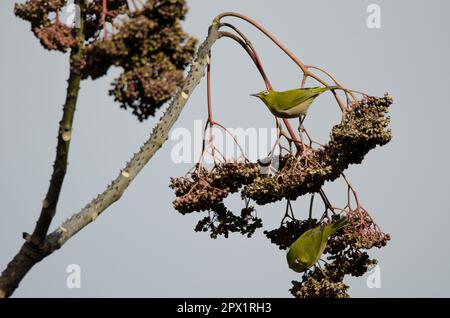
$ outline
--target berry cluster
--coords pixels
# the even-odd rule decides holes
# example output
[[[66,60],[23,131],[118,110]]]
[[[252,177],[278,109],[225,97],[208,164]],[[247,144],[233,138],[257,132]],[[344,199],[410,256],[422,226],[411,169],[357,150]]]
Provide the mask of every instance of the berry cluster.
[[[292,281],[293,286],[290,291],[294,297],[301,298],[348,298],[350,297],[347,291],[349,286],[342,281],[333,279],[333,272],[329,271],[326,269],[315,268],[315,270],[311,272],[306,276],[304,276],[302,282]]]
[[[22,4],[16,4],[15,9],[16,15],[30,22],[32,30],[46,49],[64,52],[76,46],[83,51],[83,61],[72,61],[71,69],[81,73],[83,78],[89,77],[96,79],[106,74],[111,66],[119,66],[124,70],[113,83],[110,93],[124,109],[132,108],[132,113],[141,121],[153,116],[156,110],[169,100],[183,80],[183,71],[194,55],[197,41],[182,30],[181,21],[188,10],[184,0],[150,0],[142,1],[142,6],[133,11],[129,9],[127,0],[107,0],[107,8],[103,8],[103,0],[87,1],[81,13],[84,27],[83,41],[75,39],[72,28],[59,21],[59,12],[67,4],[67,0],[29,0]]]
[[[173,202],[174,208],[182,214],[190,213],[196,211],[208,211],[208,215],[198,222],[195,228],[196,232],[204,232],[209,231],[212,238],[216,238],[220,235],[228,237],[230,232],[238,232],[249,237],[252,236],[256,229],[262,227],[262,220],[256,217],[254,208],[250,206],[243,208],[239,216],[234,214],[226,208],[222,201],[229,193],[233,193],[239,190],[242,186],[251,182],[259,175],[259,167],[255,164],[239,162],[225,162],[214,166],[210,171],[203,167],[197,167],[189,176],[178,178],[171,178],[171,182],[170,187],[174,190],[177,197]]]
[[[317,151],[309,151],[307,156],[298,158],[289,154],[280,157],[280,170],[274,175],[262,175],[255,179],[252,183],[245,186],[242,191],[242,195],[252,199],[257,203],[262,205],[284,199],[289,199],[294,200],[298,197],[310,192],[317,192],[327,179],[334,168],[325,162],[321,161]]]
[[[390,119],[387,114],[389,107],[393,101],[391,97],[386,93],[383,97],[366,97],[357,102],[350,104],[350,111],[346,112],[345,120],[340,125],[335,125],[332,129],[330,142],[322,151],[322,159],[335,168],[336,172],[340,172],[344,170],[351,164],[360,164],[369,151],[377,146],[382,146],[388,143],[392,137],[391,131],[388,127]]]
[[[370,249],[374,247],[380,248],[385,246],[390,239],[390,235],[382,232],[374,222],[367,211],[361,207],[346,213],[351,225],[347,227],[339,232],[340,235],[336,235],[329,239],[329,241],[326,252],[333,254],[337,254],[344,250],[347,247],[351,247],[354,249]]]
[[[234,214],[226,208],[222,202],[211,207],[208,216],[199,221],[195,228],[195,232],[210,232],[210,237],[216,239],[219,235],[223,235],[227,239],[230,232],[237,232],[250,238],[255,233],[256,229],[262,227],[262,220],[256,216],[256,212],[254,207],[250,206],[243,208],[239,216]]]
[[[111,66],[121,66],[124,71],[113,83],[113,87],[109,92],[124,109],[130,108],[137,118],[142,121],[153,115],[158,108],[169,100],[183,80],[183,71],[193,57],[197,41],[182,30],[181,21],[188,10],[184,0],[171,1],[167,0],[163,1],[148,0],[143,9],[129,14],[129,18],[118,26],[118,32],[114,33],[110,38],[90,44],[86,47],[86,63],[84,75],[96,78],[104,75]]]
[[[196,211],[203,211],[207,210],[221,202],[230,193],[236,192],[243,186],[253,181],[259,174],[259,168],[258,164],[237,162],[227,162],[218,164],[210,171],[203,167],[195,169],[189,176],[177,178],[171,178],[170,188],[174,189],[177,198],[173,201],[174,208],[183,214],[190,213]]]
[[[66,4],[68,0],[29,0],[22,4],[15,4],[15,14],[19,17],[30,22],[31,24],[31,30],[40,41],[44,48],[51,50],[57,50],[65,53],[74,43],[76,41],[72,35],[70,27],[60,22],[57,13],[59,13]],[[51,15],[55,15],[54,20],[50,19]]]

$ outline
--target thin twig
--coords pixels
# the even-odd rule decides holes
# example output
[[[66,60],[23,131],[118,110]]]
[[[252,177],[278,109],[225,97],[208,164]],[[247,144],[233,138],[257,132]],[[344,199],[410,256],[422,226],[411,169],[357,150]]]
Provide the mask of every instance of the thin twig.
[[[314,196],[315,194],[314,193],[312,194],[311,195],[309,210],[309,213],[308,220],[311,220],[312,218],[313,206],[314,200]]]

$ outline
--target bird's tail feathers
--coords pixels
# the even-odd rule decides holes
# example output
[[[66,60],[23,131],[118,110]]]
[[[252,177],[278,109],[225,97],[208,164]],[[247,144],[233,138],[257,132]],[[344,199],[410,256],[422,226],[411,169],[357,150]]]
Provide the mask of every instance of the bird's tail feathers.
[[[328,86],[330,87],[325,87],[326,90],[331,90],[340,89],[340,87],[336,86]]]
[[[326,87],[316,87],[312,88],[317,90],[315,91],[318,92],[320,94],[329,90],[332,90],[341,89],[340,87],[336,86],[330,86]]]

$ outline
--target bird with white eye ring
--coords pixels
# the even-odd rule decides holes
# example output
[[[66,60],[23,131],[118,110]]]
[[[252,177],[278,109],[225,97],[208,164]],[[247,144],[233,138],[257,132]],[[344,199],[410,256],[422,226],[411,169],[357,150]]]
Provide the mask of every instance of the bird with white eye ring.
[[[325,91],[339,89],[337,86],[331,86],[327,87],[300,88],[283,91],[265,90],[255,94],[250,95],[258,98],[263,101],[273,115],[282,118],[299,118],[300,122],[300,128],[307,112],[309,108],[315,99],[316,98]]]
[[[318,262],[326,247],[330,236],[331,236],[341,229],[350,225],[350,222],[346,216],[341,216],[340,218],[332,223],[325,224],[321,224],[304,232],[290,247],[286,256],[289,268],[297,272],[304,272],[306,271]]]

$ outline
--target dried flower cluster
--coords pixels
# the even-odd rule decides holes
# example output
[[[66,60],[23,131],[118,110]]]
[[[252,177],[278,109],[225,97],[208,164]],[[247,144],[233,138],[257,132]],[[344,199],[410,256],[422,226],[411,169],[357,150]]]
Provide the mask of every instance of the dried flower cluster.
[[[46,49],[51,50],[66,51],[74,44],[75,40],[71,32],[71,28],[60,21],[58,15],[61,10],[66,4],[66,0],[30,0],[22,4],[15,4],[15,14],[19,17],[30,22],[32,31]],[[50,19],[51,15],[55,15],[54,20]]]
[[[190,173],[189,177],[171,178],[171,182],[170,187],[175,190],[175,194],[177,197],[173,203],[176,210],[183,214],[190,213],[196,211],[203,211],[208,210],[219,203],[230,193],[238,191],[242,186],[251,182],[259,175],[259,168],[257,164],[236,162],[229,162],[216,165],[211,171],[203,167],[197,169]]]
[[[30,22],[32,30],[46,49],[64,52],[76,46],[82,49],[84,58],[82,61],[72,61],[71,69],[82,73],[83,78],[91,77],[95,79],[105,75],[111,66],[119,66],[124,70],[114,82],[110,93],[123,108],[130,108],[135,116],[142,121],[154,115],[155,111],[171,98],[177,87],[183,80],[183,71],[195,54],[196,40],[183,31],[180,21],[186,16],[187,8],[184,0],[151,0],[141,1],[143,5],[133,11],[129,9],[127,0],[107,0],[107,8],[103,8],[102,0],[88,1],[81,15],[84,22],[84,40],[75,39],[72,28],[60,21],[59,14],[63,7],[67,4],[67,0],[29,0],[22,4],[16,4],[15,9],[16,15]]]
[[[249,237],[254,233],[257,228],[262,227],[262,223],[261,219],[257,218],[254,208],[247,205],[238,216],[234,214],[226,208],[222,201],[229,193],[233,193],[239,190],[242,186],[251,182],[259,175],[259,168],[257,164],[238,162],[227,162],[218,164],[210,171],[203,167],[198,167],[186,177],[172,178],[170,186],[175,192],[176,198],[173,203],[176,210],[183,214],[190,213],[196,211],[208,211],[208,216],[199,221],[195,229],[197,231],[209,231],[212,238],[216,238],[219,234],[228,237],[230,232],[238,232]]]
[[[250,238],[255,233],[256,229],[262,227],[262,220],[256,216],[256,212],[253,206],[246,207],[242,209],[240,215],[236,215],[229,211],[222,202],[210,207],[209,215],[199,221],[195,228],[195,231],[200,232],[205,232],[210,231],[210,238],[216,238],[221,235],[228,239],[229,233],[237,232]]]
[[[351,210],[345,213],[348,218],[349,218],[351,226],[342,231],[340,236],[336,236],[332,239],[329,240],[328,250],[332,253],[336,253],[344,249],[345,246],[351,246],[357,249],[369,249],[373,247],[377,247],[380,248],[385,246],[390,239],[389,234],[383,233],[375,223],[367,211],[364,208],[360,207],[353,210]]]
[[[387,114],[389,108],[393,101],[391,97],[386,93],[383,97],[374,97],[370,96],[356,102],[350,104],[351,110],[347,112],[345,120],[340,124],[333,127],[329,144],[323,150],[323,160],[334,167],[337,173],[346,169],[351,164],[360,164],[369,151],[377,146],[382,146],[386,144],[391,140],[392,136],[390,129],[388,129],[390,118]]]

